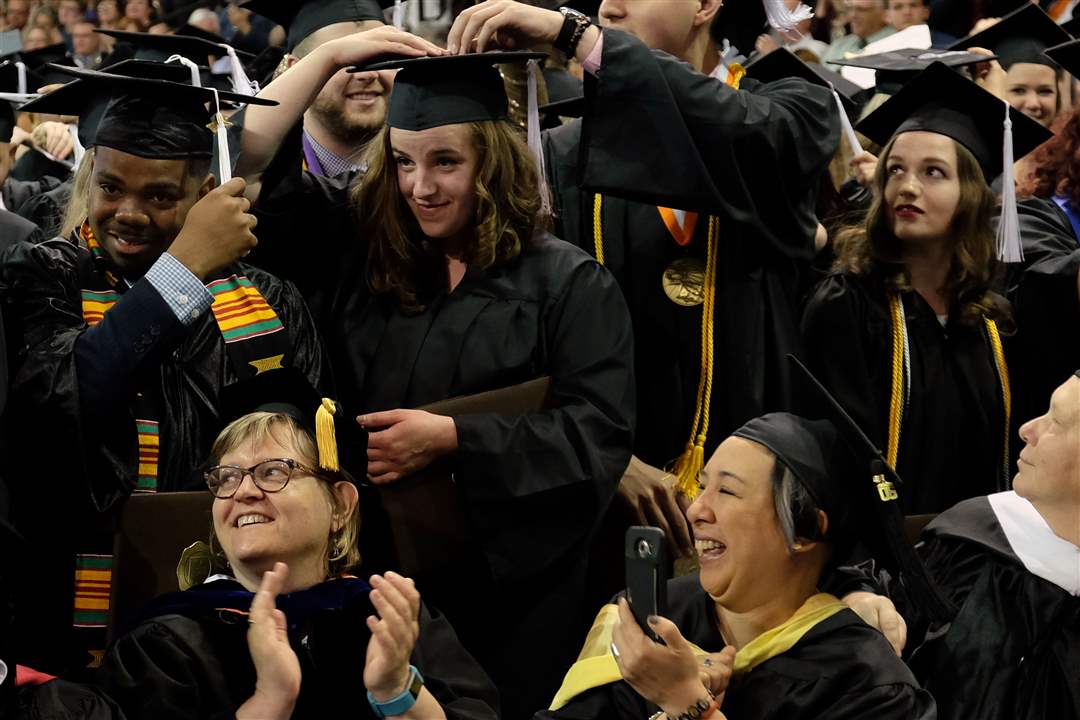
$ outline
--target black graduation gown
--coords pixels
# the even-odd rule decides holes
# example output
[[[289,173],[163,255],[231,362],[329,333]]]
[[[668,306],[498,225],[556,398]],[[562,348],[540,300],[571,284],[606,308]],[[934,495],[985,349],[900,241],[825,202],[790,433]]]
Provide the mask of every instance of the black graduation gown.
[[[930,575],[960,610],[950,624],[927,633],[927,621],[905,605],[903,596],[893,598],[909,623],[909,646],[914,650],[909,662],[916,675],[937,700],[942,717],[969,720],[1044,720],[1080,717],[1080,600],[1056,585],[1029,572],[1015,554],[986,496],[965,501],[938,517],[924,532],[921,553]]]
[[[556,689],[563,667],[572,660],[581,629],[587,554],[591,537],[630,458],[634,411],[632,332],[624,301],[610,273],[577,248],[542,232],[532,239],[516,261],[482,272],[470,269],[454,292],[438,294],[420,314],[403,315],[392,298],[372,297],[367,286],[367,246],[348,209],[346,178],[328,179],[305,173],[299,180],[264,186],[259,206],[267,216],[259,225],[277,229],[273,239],[263,236],[256,258],[267,267],[295,280],[308,297],[328,346],[343,403],[354,413],[421,406],[438,400],[505,387],[545,375],[552,378],[549,410],[514,418],[485,415],[455,416],[460,446],[451,464],[472,535],[482,554],[482,568],[461,568],[455,585],[421,588],[426,597],[448,614],[465,645],[493,676],[503,694],[506,717],[518,718],[537,709]],[[367,528],[377,527],[377,494],[362,498]],[[316,217],[321,232],[304,234],[301,227]],[[462,582],[474,590],[465,602],[459,591]],[[361,545],[367,559],[381,548]]]
[[[148,618],[116,641],[107,653],[96,678],[98,686],[121,707],[127,720],[224,720],[234,718],[237,709],[255,692],[255,670],[247,646],[247,616],[220,608],[248,611],[252,595],[232,580],[219,580],[188,591],[161,597],[148,611]],[[279,596],[275,605],[287,615],[289,642],[301,663],[302,680],[293,720],[340,717],[375,718],[364,689],[363,672],[369,635],[364,618],[375,613],[362,580],[339,578],[293,594]],[[424,678],[427,689],[440,702],[450,720],[497,719],[498,696],[490,680],[462,646],[444,615],[424,604],[419,614],[419,637],[410,659]]]
[[[714,379],[706,457],[732,430],[761,413],[789,408],[789,368],[784,355],[798,350],[799,277],[813,256],[818,181],[837,147],[840,133],[835,100],[823,89],[795,79],[765,85],[745,79],[739,92],[662,52],[653,52],[628,33],[605,29],[602,63],[598,78],[586,77],[586,109],[584,119],[545,133],[545,165],[558,216],[560,236],[594,254],[593,212],[595,192],[603,195],[602,217],[605,263],[618,280],[629,305],[634,324],[638,403],[635,455],[661,468],[681,454],[690,436],[701,366],[701,307],[682,307],[669,300],[661,287],[664,270],[679,257],[706,258],[707,214],[719,217],[719,244],[714,323]],[[663,224],[656,205],[701,213],[691,245],[680,248]]]
[[[866,625],[853,611],[845,609],[813,627],[789,650],[766,661],[732,683],[725,694],[721,710],[730,720],[848,720],[855,718],[930,720],[936,717],[933,699],[918,684],[880,632]],[[709,652],[719,652],[725,645],[717,624],[713,602],[693,574],[668,581],[668,616],[688,641]],[[624,680],[584,692],[557,711],[542,711],[535,716],[539,720],[642,720],[659,709],[642,698]]]
[[[1004,438],[1005,434],[1002,396],[993,353],[983,326],[964,326],[952,315],[943,329],[931,306],[916,292],[905,292],[902,297],[907,320],[911,369],[910,403],[905,410],[901,432],[897,471],[906,482],[900,493],[905,514],[939,513],[962,499],[1005,489]],[[820,283],[807,301],[802,327],[806,363],[882,451],[886,449],[892,380],[892,330],[884,293],[871,279],[847,273],[834,273]]]
[[[1013,304],[1018,332],[1007,344],[1011,374],[1013,379],[1013,428],[1047,412],[1052,393],[1080,364],[1080,302],[1077,279],[1080,268],[1080,246],[1067,216],[1051,199],[1028,199],[1017,203],[1025,262],[1009,266],[1008,297]]]
[[[138,469],[137,435],[130,404],[139,388],[157,388],[160,393],[160,454],[158,462],[158,491],[193,489],[201,480],[197,474],[224,423],[217,404],[222,388],[238,380],[217,325],[210,311],[186,328],[146,279],[118,289],[122,297],[90,333],[83,318],[81,292],[87,273],[100,272],[87,250],[59,237],[39,245],[19,244],[0,257],[0,292],[7,302],[8,340],[19,348],[8,410],[13,447],[20,448],[7,479],[13,498],[13,518],[42,559],[34,565],[39,576],[23,582],[17,630],[22,633],[20,662],[56,672],[85,665],[83,653],[70,647],[74,553],[111,553],[111,526],[119,506],[135,486]],[[229,271],[247,275],[285,325],[294,363],[318,388],[328,382],[323,349],[303,300],[293,286],[256,268],[238,264]]]

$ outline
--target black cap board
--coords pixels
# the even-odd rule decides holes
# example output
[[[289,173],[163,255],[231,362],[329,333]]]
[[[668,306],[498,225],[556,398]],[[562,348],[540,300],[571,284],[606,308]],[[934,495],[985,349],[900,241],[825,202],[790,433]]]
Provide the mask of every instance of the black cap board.
[[[105,29],[99,29],[95,32],[112,37],[119,43],[131,45],[135,50],[134,59],[158,62],[163,62],[173,55],[179,55],[199,65],[205,65],[209,56],[221,57],[227,53],[223,47],[224,41],[219,42],[203,37],[177,34],[173,35],[122,31]],[[254,57],[250,53],[236,52],[238,57],[250,59]],[[210,32],[205,35],[214,36]]]
[[[779,48],[771,52],[757,57],[745,66],[746,77],[765,83],[769,83],[788,78],[800,78],[815,85],[834,88],[839,95],[849,113],[854,112],[857,106],[853,98],[861,92],[861,88],[845,78],[819,64],[807,63],[786,48]]]
[[[1055,61],[1066,71],[1076,77],[1080,77],[1080,40],[1073,40],[1053,47],[1047,48],[1044,53]]]
[[[250,0],[242,6],[286,28],[287,32],[286,50],[291,51],[306,38],[315,32],[325,27],[344,22],[385,21],[384,10],[395,5],[395,0]]]
[[[839,442],[833,452],[834,462],[823,479],[816,467],[808,471],[809,481],[800,478],[813,496],[815,483],[822,483],[818,490],[825,500],[818,503],[828,515],[827,502],[847,506],[846,530],[860,540],[883,566],[899,577],[903,585],[919,608],[932,618],[946,620],[954,617],[956,609],[939,590],[904,533],[902,513],[899,500],[903,484],[896,472],[886,461],[882,453],[834,397],[803,363],[789,353],[788,359],[796,367],[796,375],[810,391],[820,412],[835,428]],[[805,465],[812,455],[804,451],[796,457]],[[789,466],[798,477],[798,466]]]
[[[75,66],[74,61],[67,54],[66,46],[62,43],[58,43],[31,51],[20,51],[3,56],[0,60],[22,61],[33,74],[28,79],[29,84],[28,92],[34,92],[40,87],[47,85],[66,82],[67,78],[55,72],[53,66],[57,65],[68,66]]]
[[[895,134],[913,131],[928,131],[948,136],[961,144],[973,154],[982,169],[988,183],[1002,173],[1004,132],[1003,125],[1007,103],[940,63],[934,63],[859,123],[855,129],[884,147]],[[1050,138],[1052,134],[1037,122],[1015,110],[1007,108],[1012,125],[1013,155],[1017,160]]]
[[[938,62],[954,69],[967,68],[994,59],[994,56],[989,56],[957,50],[917,49],[903,49],[899,50],[835,60],[832,64],[876,70],[875,84],[877,92],[892,95],[933,63]]]
[[[388,60],[374,63],[350,71],[401,69],[394,81],[386,121],[388,126],[405,130],[417,131],[445,125],[469,122],[503,120],[507,118],[508,102],[503,81],[494,65],[523,62],[546,57],[542,52],[495,52]]]
[[[259,373],[250,379],[227,386],[222,393],[222,416],[226,423],[256,412],[280,413],[292,418],[297,424],[310,432],[316,439],[319,451],[318,464],[324,470],[349,473],[355,463],[362,463],[357,470],[366,470],[366,434],[351,415],[336,401],[323,397],[300,371],[292,366]]]
[[[957,41],[948,49],[984,48],[996,54],[1002,67],[1007,70],[1016,63],[1044,64],[1055,68],[1054,62],[1043,53],[1046,48],[1069,41],[1072,37],[1036,5],[1026,3],[1021,7],[1003,17],[999,22],[980,32]]]
[[[64,72],[77,80],[22,106],[20,110],[80,117],[80,140],[85,147],[102,146],[145,158],[170,159],[213,156],[213,135],[207,126],[214,111],[206,108],[216,100],[214,90],[161,79],[140,77],[75,68],[63,68]],[[228,93],[218,93],[222,101],[276,106],[273,101]]]
[[[578,96],[542,105],[538,108],[543,114],[572,118],[579,118],[583,116],[585,107],[585,95]]]

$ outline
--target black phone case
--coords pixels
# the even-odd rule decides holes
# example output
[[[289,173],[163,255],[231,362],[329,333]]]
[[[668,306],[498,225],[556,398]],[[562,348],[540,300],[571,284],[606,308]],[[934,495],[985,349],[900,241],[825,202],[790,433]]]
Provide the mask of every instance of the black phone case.
[[[632,526],[627,530],[624,549],[627,587],[627,600],[638,624],[647,635],[658,642],[663,642],[647,622],[649,615],[666,615],[666,552],[664,534],[659,528],[648,526]]]

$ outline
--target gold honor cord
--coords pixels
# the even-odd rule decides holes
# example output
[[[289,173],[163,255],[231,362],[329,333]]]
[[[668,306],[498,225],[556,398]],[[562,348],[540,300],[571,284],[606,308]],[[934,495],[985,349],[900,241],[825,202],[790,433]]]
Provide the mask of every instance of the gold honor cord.
[[[604,264],[604,256],[602,226],[602,218],[603,196],[597,193],[594,197],[593,228],[595,253],[596,260],[602,265]]]
[[[898,460],[899,442],[903,420],[903,411],[911,385],[910,354],[905,315],[902,302],[897,294],[891,293],[889,299],[893,341],[892,356],[892,385],[891,389],[887,454],[886,459],[891,467],[896,468]],[[994,320],[984,317],[984,323],[994,359],[1002,396],[1004,420],[1002,473],[1003,483],[1002,490],[1009,487],[1009,441],[1011,418],[1011,388],[1008,369],[998,328]]]

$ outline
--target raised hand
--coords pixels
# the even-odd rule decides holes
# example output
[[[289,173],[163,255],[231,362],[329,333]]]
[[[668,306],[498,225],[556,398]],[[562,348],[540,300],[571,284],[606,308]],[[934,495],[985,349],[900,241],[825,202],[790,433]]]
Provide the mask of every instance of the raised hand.
[[[288,640],[285,614],[276,607],[275,600],[289,575],[286,563],[278,562],[271,571],[264,573],[260,586],[250,606],[247,640],[249,651],[256,670],[256,688],[254,694],[237,713],[237,718],[288,718],[291,714],[300,690],[301,672],[299,661]]]
[[[419,634],[419,621],[420,596],[412,580],[392,572],[382,575],[375,575],[370,578],[371,590],[370,597],[378,616],[369,616],[366,621],[371,634],[368,644],[363,678],[365,686],[378,701],[387,701],[399,695],[405,690],[410,678],[409,660]]]
[[[523,4],[514,0],[488,0],[463,10],[456,19],[448,35],[447,47],[452,54],[479,52],[495,48],[511,50],[538,44],[550,44],[556,40],[563,25],[563,16],[558,12]]]
[[[631,509],[639,525],[652,525],[662,529],[671,548],[681,557],[689,556],[695,551],[689,524],[684,511],[679,505],[674,487],[674,477],[657,468],[650,466],[633,455],[617,489],[617,497]]]
[[[249,213],[251,203],[244,195],[246,184],[243,178],[237,177],[212,190],[203,197],[190,209],[180,232],[167,251],[187,267],[190,271],[201,279],[205,279],[209,274],[238,260],[256,246],[257,240],[253,232],[257,222],[255,216]]]
[[[447,51],[420,37],[390,26],[384,26],[379,28],[352,34],[326,43],[327,52],[330,52],[335,66],[340,68],[363,64],[382,55],[401,55],[415,57],[445,55]]]

